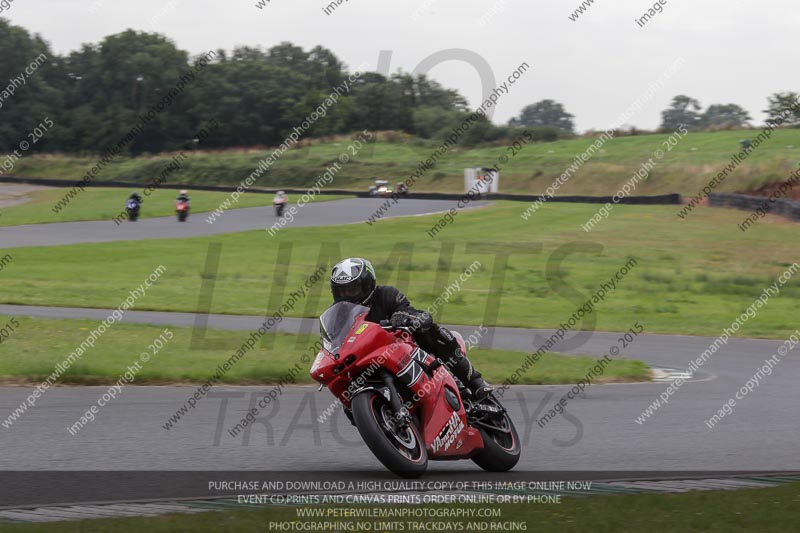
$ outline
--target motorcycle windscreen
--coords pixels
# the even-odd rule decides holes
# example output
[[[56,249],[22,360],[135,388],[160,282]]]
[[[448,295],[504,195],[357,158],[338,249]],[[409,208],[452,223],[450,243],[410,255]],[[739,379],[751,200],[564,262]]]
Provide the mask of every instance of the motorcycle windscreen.
[[[323,348],[333,354],[338,355],[339,350],[346,339],[348,333],[353,326],[358,316],[369,312],[369,308],[364,306],[344,301],[333,304],[320,316],[320,330]]]

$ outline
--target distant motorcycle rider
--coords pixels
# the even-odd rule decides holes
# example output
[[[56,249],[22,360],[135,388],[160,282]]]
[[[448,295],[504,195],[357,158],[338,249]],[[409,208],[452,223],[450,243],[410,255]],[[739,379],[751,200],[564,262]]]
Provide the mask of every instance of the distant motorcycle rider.
[[[128,201],[133,201],[137,203],[135,204],[141,205],[143,201],[142,197],[135,191],[129,196]]]
[[[370,311],[366,318],[367,321],[378,323],[382,320],[390,320],[393,327],[408,327],[413,329],[415,340],[422,349],[442,360],[456,377],[480,400],[486,398],[494,389],[484,381],[481,375],[472,365],[453,334],[448,330],[434,323],[430,313],[413,308],[406,296],[395,287],[377,285],[374,268],[368,260],[360,258],[348,258],[336,264],[332,270],[330,283],[334,302],[345,301],[369,307]]]
[[[288,201],[288,199],[284,191],[279,190],[274,197],[273,202],[275,209],[275,213],[277,217],[281,217]]]
[[[188,190],[181,190],[176,198],[176,202],[179,203],[185,203],[190,206],[191,201],[189,196],[188,194]]]

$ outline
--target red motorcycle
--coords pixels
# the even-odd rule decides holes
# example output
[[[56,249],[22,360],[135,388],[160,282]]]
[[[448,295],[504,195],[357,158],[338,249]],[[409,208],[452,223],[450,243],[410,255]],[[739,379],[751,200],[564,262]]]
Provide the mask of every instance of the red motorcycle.
[[[178,221],[183,222],[187,220],[189,212],[189,202],[180,200],[176,202],[176,210]]]
[[[425,473],[429,460],[470,459],[487,471],[500,472],[512,469],[520,459],[520,446],[517,432],[506,410],[493,395],[481,401],[476,401],[469,391],[455,379],[440,360],[423,351],[416,345],[408,328],[394,329],[385,321],[380,324],[365,321],[370,308],[346,302],[337,302],[320,317],[322,347],[310,370],[312,378],[328,388],[343,404],[346,414],[372,452],[388,469],[402,477],[413,478]],[[461,336],[454,332],[464,351],[466,347]]]

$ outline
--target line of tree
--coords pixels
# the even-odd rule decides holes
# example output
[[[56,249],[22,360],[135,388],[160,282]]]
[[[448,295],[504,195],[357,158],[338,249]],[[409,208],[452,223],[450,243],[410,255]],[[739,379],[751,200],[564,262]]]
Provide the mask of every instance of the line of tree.
[[[0,102],[0,144],[5,152],[13,151],[35,126],[47,116],[56,124],[34,148],[47,151],[100,152],[128,134],[140,115],[165,96],[196,60],[163,35],[130,30],[104,38],[99,44],[87,44],[65,56],[56,55],[41,37],[0,18],[0,81],[19,77],[41,53],[47,58],[14,93]],[[288,42],[266,49],[244,46],[229,52],[217,49],[209,64],[164,111],[159,113],[125,148],[131,154],[189,148],[196,131],[213,118],[220,125],[202,144],[203,148],[277,145],[330,95],[333,87],[341,86],[351,73],[329,49],[319,46],[307,51]],[[343,97],[303,135],[317,137],[363,130],[399,130],[422,138],[443,139],[472,112],[463,96],[428,78],[399,72],[388,77],[372,72],[362,74]],[[471,127],[460,142],[467,146],[518,136],[518,125],[498,126],[483,118]],[[534,133],[541,140],[557,139],[563,133],[550,127]]]
[[[750,127],[751,116],[741,106],[734,104],[718,104],[710,105],[704,112],[699,101],[686,95],[678,95],[673,98],[669,107],[662,112],[662,119],[661,130],[671,131],[683,124],[689,129],[698,130],[740,129]],[[767,114],[766,122],[771,122],[782,116],[785,110],[793,110],[800,99],[800,94],[793,92],[779,92],[768,97],[768,108],[762,111]],[[800,127],[800,113],[792,111],[788,118],[781,123],[789,126]]]
[[[677,95],[672,100],[669,107],[662,112],[662,122],[660,128],[666,131],[671,131],[683,125],[690,130],[698,130],[731,129],[748,127],[751,118],[745,109],[735,104],[718,104],[710,105],[704,112],[699,101],[686,95]]]
[[[0,81],[0,100],[0,145],[5,153],[12,152],[46,116],[56,124],[30,150],[100,153],[126,136],[137,123],[138,117],[165,96],[196,60],[161,34],[126,30],[63,56],[53,53],[46,40],[0,18]],[[190,148],[195,134],[213,118],[219,126],[200,144],[204,148],[277,145],[327,98],[333,87],[341,86],[351,73],[331,51],[319,45],[308,51],[287,42],[266,49],[244,46],[229,52],[217,49],[212,60],[175,100],[144,127],[124,149],[132,154]],[[398,72],[387,77],[374,72],[363,73],[325,117],[316,121],[304,135],[318,137],[364,130],[395,130],[426,139],[444,140],[472,111],[459,93],[425,77]],[[495,125],[484,117],[471,127],[459,142],[465,146],[516,138],[521,128],[529,129],[535,140],[550,141],[574,135],[573,117],[561,103],[547,99],[527,106],[505,125]],[[701,112],[699,101],[680,94],[662,114],[662,129],[671,130],[683,123],[692,129],[745,127],[751,119],[745,110],[735,104],[713,105]],[[768,114],[775,117],[798,96],[794,93],[780,93],[770,96]],[[23,82],[15,82],[37,58],[47,58]],[[800,126],[800,116],[792,116],[786,123]]]

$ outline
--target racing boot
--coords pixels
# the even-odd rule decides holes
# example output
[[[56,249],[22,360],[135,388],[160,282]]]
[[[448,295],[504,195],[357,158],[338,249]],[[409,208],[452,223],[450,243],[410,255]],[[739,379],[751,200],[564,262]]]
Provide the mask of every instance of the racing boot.
[[[462,350],[459,347],[453,357],[447,361],[447,366],[456,377],[470,390],[477,401],[482,401],[488,397],[494,389],[484,380],[479,372],[475,370],[471,363]]]

